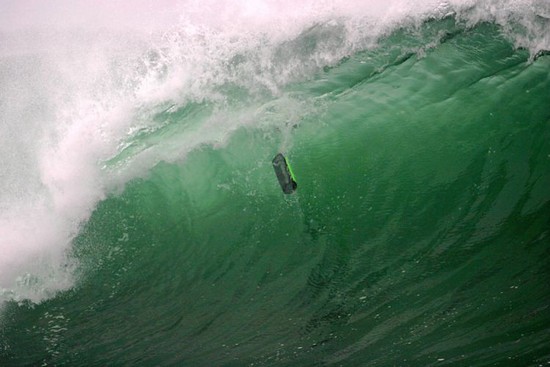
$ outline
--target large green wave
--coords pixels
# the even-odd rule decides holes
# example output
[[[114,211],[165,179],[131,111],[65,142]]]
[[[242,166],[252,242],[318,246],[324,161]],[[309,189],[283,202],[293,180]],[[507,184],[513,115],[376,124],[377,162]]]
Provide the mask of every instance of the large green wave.
[[[148,150],[178,151],[197,135],[214,134],[180,159],[167,159],[101,202],[74,241],[72,253],[79,261],[77,286],[39,305],[9,304],[4,311],[0,361],[6,365],[76,365],[213,366],[274,365],[280,366],[371,365],[531,365],[548,362],[549,325],[550,135],[550,57],[533,58],[528,51],[515,49],[494,24],[482,24],[472,28],[457,27],[452,19],[426,23],[416,31],[395,31],[373,49],[360,51],[273,96],[266,93],[255,95],[231,85],[220,86],[229,97],[220,105],[199,101],[172,109],[159,105],[156,128],[135,133],[125,148],[105,165],[115,171]],[[278,151],[285,151],[298,181],[297,193],[287,196],[281,192],[270,161]],[[217,133],[211,117],[251,121]],[[306,32],[300,47],[314,40]]]

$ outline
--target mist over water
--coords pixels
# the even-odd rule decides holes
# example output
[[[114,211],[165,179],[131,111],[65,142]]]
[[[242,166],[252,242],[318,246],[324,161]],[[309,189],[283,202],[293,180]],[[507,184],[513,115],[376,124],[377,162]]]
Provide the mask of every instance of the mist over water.
[[[394,1],[387,2],[289,1],[230,2],[206,1],[110,3],[6,1],[0,9],[0,365],[21,365],[536,365],[550,362],[548,347],[550,185],[550,60],[550,7],[547,1]],[[269,162],[281,150],[291,161],[300,187],[295,196],[282,195]]]

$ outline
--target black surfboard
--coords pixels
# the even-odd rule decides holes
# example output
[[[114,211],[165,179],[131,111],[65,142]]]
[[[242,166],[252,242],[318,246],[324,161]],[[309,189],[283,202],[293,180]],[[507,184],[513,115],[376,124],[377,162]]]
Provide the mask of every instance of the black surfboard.
[[[283,192],[286,194],[290,194],[294,192],[297,188],[297,184],[294,175],[290,166],[287,160],[282,153],[278,153],[274,158],[272,162],[276,175]]]

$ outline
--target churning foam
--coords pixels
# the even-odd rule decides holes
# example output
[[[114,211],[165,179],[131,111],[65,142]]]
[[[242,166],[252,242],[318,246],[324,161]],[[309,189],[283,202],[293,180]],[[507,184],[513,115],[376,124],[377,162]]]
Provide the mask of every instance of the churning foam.
[[[144,173],[160,160],[178,159],[197,145],[221,141],[241,124],[254,123],[249,120],[225,122],[216,114],[196,132],[177,143],[184,146],[168,154],[160,148],[140,152],[119,171],[105,168],[104,162],[117,155],[135,132],[155,128],[153,118],[161,106],[182,106],[189,102],[213,101],[223,108],[227,98],[220,90],[220,86],[231,83],[249,91],[277,95],[288,82],[308,77],[325,65],[333,64],[355,51],[375,46],[377,40],[398,27],[415,27],[428,18],[441,18],[452,15],[470,25],[485,21],[497,22],[519,47],[529,48],[532,53],[550,49],[550,5],[546,0],[434,1],[379,0],[373,1],[286,0],[242,1],[185,1],[79,2],[69,1],[7,0],[0,4],[0,180],[0,302],[11,299],[38,302],[72,286],[77,262],[68,255],[72,240],[97,205],[108,193],[134,177]],[[277,52],[278,46],[291,42],[306,31],[323,35],[312,50],[297,43],[292,55]]]

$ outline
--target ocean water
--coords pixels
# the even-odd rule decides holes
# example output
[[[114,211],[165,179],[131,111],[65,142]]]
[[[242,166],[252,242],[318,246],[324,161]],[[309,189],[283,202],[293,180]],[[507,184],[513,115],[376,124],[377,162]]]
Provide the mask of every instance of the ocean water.
[[[550,366],[550,2],[530,0],[398,1],[203,1],[110,3],[11,1],[0,3],[0,366]],[[299,187],[295,195],[283,195],[270,162],[278,151],[287,154]]]

